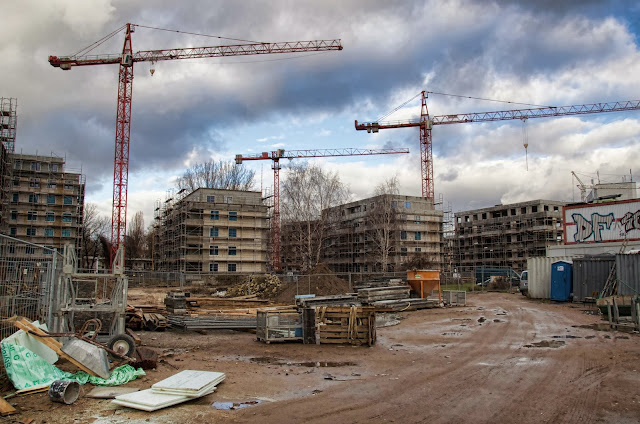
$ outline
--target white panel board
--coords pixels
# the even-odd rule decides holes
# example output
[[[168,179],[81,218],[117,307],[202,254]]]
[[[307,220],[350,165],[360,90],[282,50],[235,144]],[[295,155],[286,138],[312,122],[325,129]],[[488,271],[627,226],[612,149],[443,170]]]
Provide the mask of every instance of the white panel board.
[[[226,376],[224,373],[208,371],[189,370],[185,370],[152,385],[152,389],[157,392],[180,394],[188,396],[200,396],[224,380]]]
[[[195,399],[195,397],[160,393],[156,393],[151,389],[147,389],[141,391],[117,396],[112,402],[119,405],[151,412],[160,409],[178,404],[190,400]],[[215,386],[211,391],[205,394],[212,393],[215,389]]]
[[[596,204],[567,206],[563,208],[564,226],[564,241],[565,245],[578,244],[618,242],[624,240],[640,240],[640,200],[622,201]]]

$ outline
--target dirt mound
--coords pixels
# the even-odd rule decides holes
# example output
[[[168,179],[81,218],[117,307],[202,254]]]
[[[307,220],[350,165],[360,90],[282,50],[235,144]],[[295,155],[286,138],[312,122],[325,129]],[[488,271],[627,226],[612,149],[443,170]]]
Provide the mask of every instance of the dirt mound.
[[[325,264],[318,264],[306,274],[289,278],[282,282],[282,290],[271,299],[279,303],[293,303],[296,295],[307,294],[314,294],[318,296],[345,294],[349,292],[349,283],[335,275]]]
[[[227,289],[226,297],[232,297],[252,295],[256,295],[260,298],[271,298],[281,291],[281,283],[277,276],[273,275],[252,275],[248,282],[233,286]]]

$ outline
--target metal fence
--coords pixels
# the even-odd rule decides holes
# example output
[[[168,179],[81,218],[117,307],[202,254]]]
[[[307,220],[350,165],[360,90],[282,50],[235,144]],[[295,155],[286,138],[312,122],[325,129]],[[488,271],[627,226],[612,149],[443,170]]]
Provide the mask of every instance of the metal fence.
[[[0,234],[0,315],[2,319],[0,323],[0,338],[4,339],[16,331],[12,323],[5,320],[14,316],[24,316],[31,320],[37,320],[48,323],[50,319],[49,314],[51,298],[51,290],[61,270],[62,256],[56,251],[46,247],[26,242],[4,235]]]

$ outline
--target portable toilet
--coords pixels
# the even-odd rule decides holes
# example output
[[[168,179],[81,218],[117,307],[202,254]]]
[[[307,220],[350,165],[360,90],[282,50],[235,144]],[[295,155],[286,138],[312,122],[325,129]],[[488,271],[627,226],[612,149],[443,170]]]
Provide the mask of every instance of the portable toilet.
[[[558,261],[551,264],[551,276],[550,299],[556,301],[568,301],[571,295],[572,289],[572,271],[573,265],[571,261]]]

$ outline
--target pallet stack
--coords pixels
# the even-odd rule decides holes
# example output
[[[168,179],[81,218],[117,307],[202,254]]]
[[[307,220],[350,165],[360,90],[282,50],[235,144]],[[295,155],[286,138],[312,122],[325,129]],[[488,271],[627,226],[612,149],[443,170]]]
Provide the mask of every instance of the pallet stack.
[[[373,346],[376,340],[375,311],[375,307],[357,306],[343,307],[320,306],[316,308],[316,337],[320,344],[340,344],[363,345]]]

